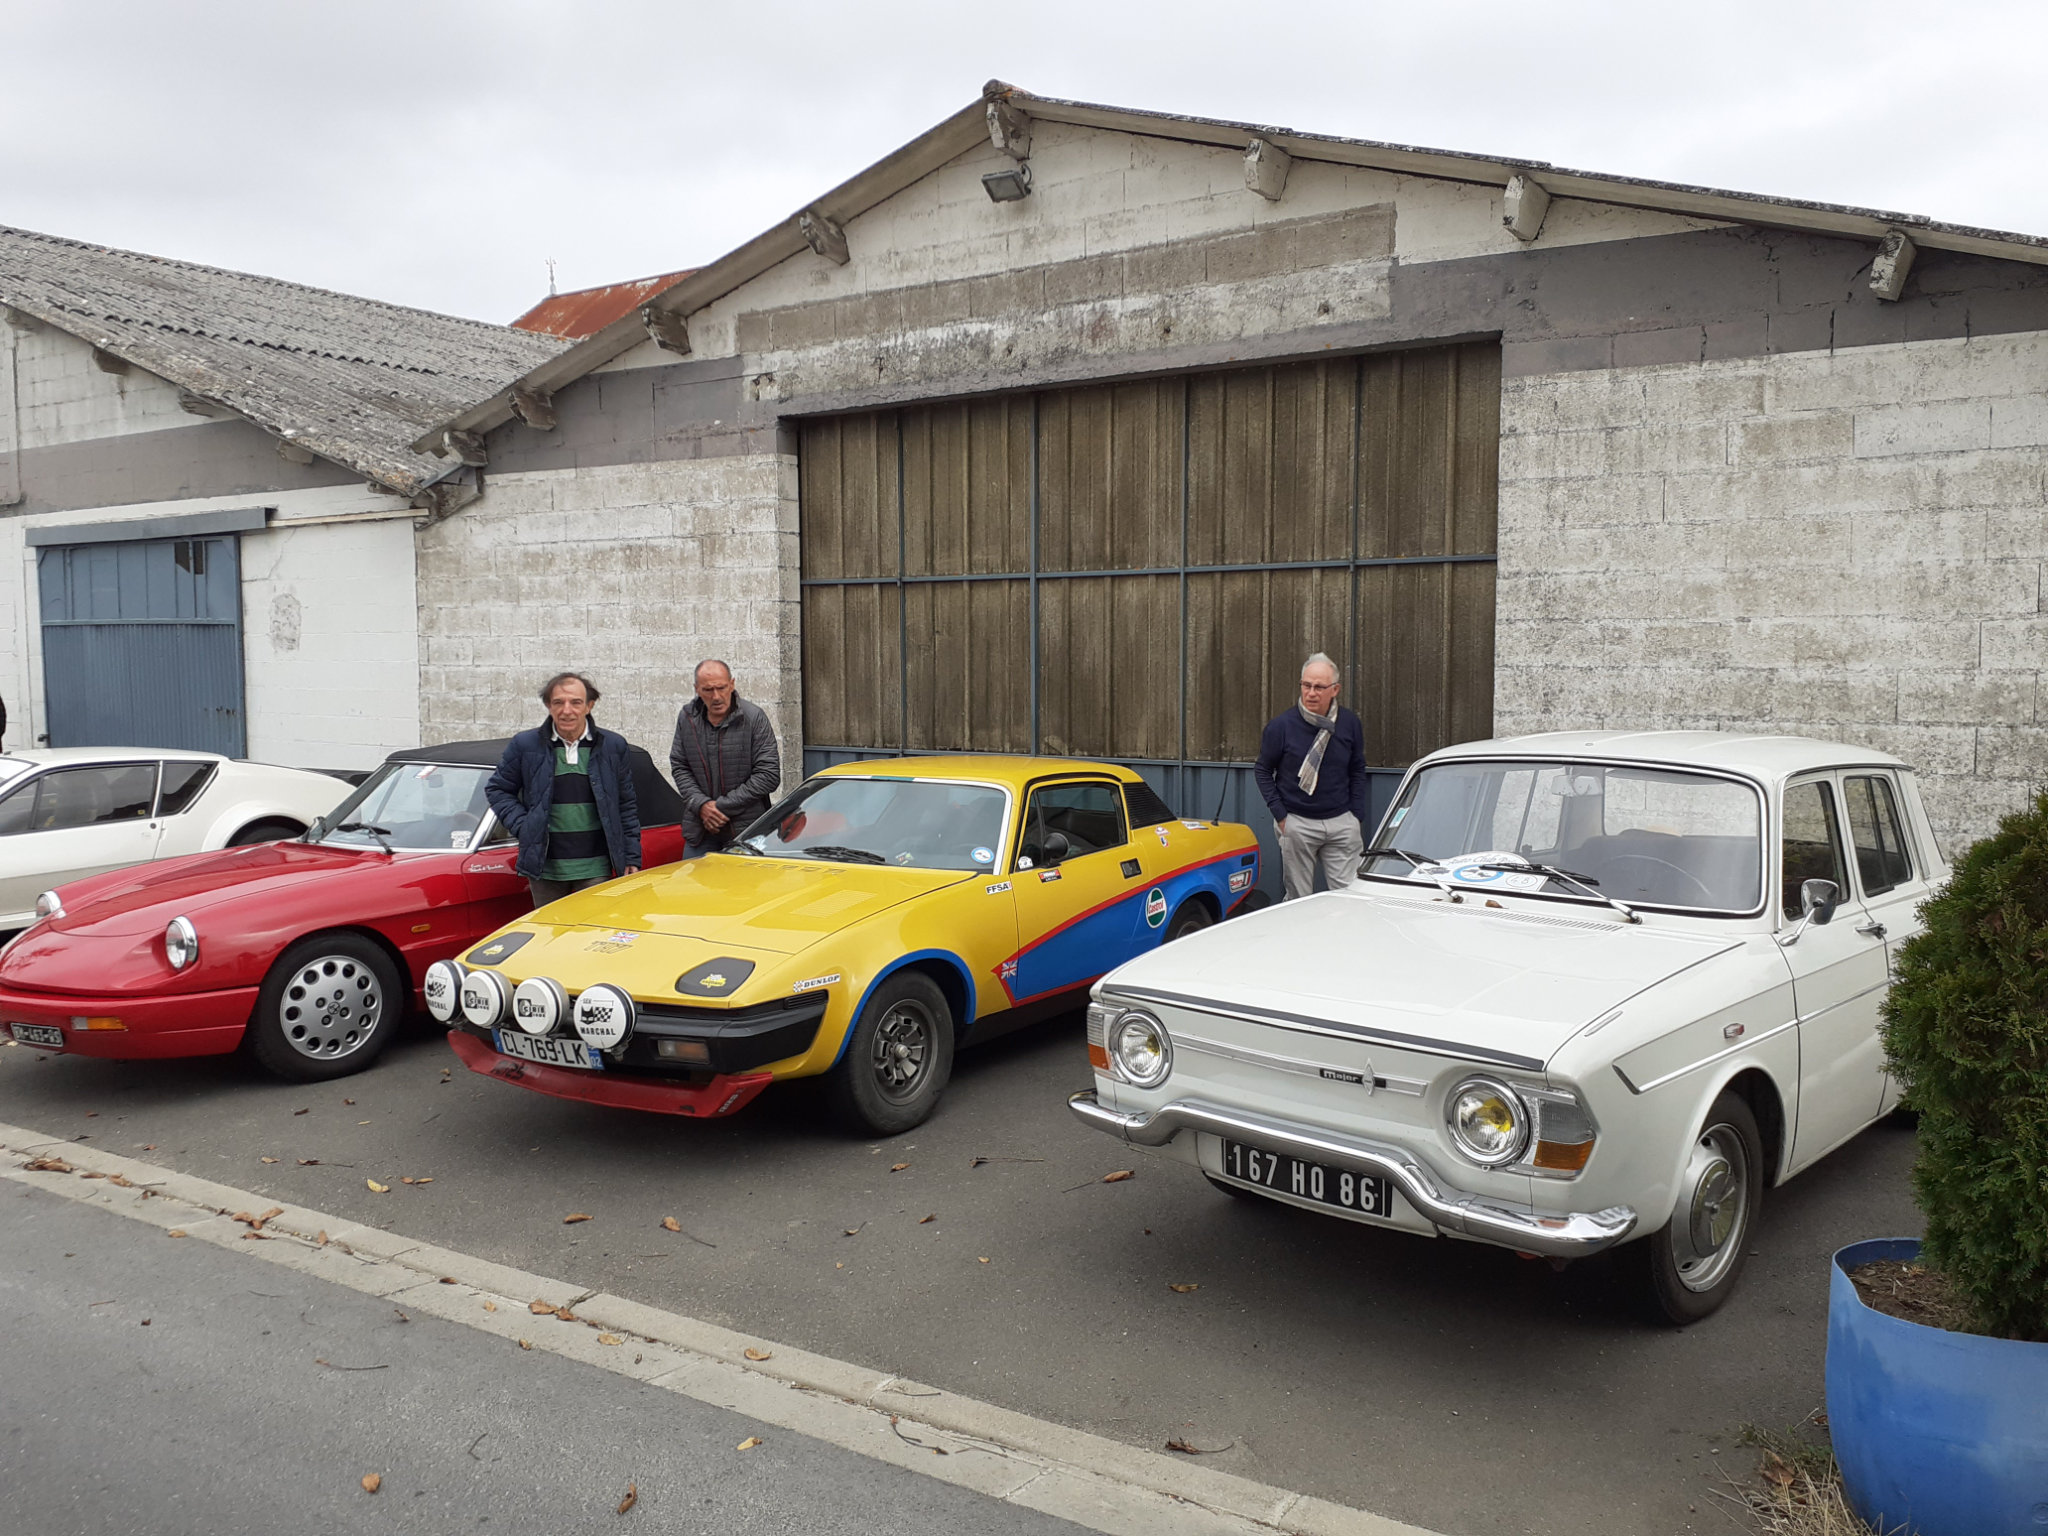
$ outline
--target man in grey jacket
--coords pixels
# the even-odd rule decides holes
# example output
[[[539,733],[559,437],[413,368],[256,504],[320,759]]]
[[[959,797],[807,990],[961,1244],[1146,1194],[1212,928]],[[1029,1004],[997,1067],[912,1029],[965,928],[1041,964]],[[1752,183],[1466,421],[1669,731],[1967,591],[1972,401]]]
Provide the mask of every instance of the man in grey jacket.
[[[780,779],[779,749],[764,711],[737,695],[731,670],[723,660],[707,659],[695,668],[695,696],[679,713],[670,756],[672,776],[685,808],[681,823],[686,845],[683,859],[692,859],[730,844],[768,806]]]

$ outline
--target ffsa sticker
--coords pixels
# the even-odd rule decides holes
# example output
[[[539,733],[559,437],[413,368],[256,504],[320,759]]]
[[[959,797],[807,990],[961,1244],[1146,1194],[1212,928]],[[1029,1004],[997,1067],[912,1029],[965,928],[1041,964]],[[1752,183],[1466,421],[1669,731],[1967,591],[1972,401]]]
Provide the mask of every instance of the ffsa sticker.
[[[1146,894],[1144,912],[1147,926],[1154,929],[1161,927],[1166,920],[1168,904],[1162,887],[1154,887]]]
[[[1005,880],[991,884],[986,887],[987,894],[997,894],[1012,891],[1012,882]]]

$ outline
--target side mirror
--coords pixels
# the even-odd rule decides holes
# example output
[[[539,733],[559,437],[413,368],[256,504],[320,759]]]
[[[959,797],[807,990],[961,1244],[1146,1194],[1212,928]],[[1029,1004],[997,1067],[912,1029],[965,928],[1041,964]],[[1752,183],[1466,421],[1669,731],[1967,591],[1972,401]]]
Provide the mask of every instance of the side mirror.
[[[1043,850],[1045,862],[1050,865],[1055,865],[1064,860],[1071,853],[1071,846],[1064,834],[1054,832],[1047,837]]]
[[[1815,926],[1825,926],[1830,922],[1841,900],[1840,887],[1832,880],[1815,878],[1804,881],[1801,887],[1801,899],[1804,916]]]

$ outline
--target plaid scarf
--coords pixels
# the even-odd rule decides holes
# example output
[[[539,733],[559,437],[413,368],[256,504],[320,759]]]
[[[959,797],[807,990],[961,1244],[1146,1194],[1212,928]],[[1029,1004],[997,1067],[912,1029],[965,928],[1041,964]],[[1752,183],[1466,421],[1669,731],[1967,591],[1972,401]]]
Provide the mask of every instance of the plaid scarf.
[[[1328,716],[1315,715],[1306,705],[1298,705],[1302,716],[1318,733],[1312,746],[1303,759],[1297,778],[1298,786],[1305,795],[1313,796],[1316,791],[1321,763],[1338,722],[1337,710],[1334,706]]]

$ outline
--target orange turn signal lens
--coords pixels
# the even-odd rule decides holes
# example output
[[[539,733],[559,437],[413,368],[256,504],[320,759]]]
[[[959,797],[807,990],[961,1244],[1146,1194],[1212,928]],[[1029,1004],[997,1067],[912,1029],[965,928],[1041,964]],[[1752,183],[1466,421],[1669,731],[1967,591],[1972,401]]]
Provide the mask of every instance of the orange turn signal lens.
[[[1092,1068],[1107,1074],[1112,1070],[1106,1046],[1091,1041],[1088,1045],[1088,1057]]]
[[[662,1039],[657,1043],[657,1055],[663,1059],[676,1060],[709,1067],[711,1059],[708,1043],[701,1041]]]
[[[126,1031],[126,1025],[120,1017],[105,1017],[73,1016],[71,1022],[74,1030],[87,1031]]]
[[[1577,1174],[1585,1168],[1594,1145],[1592,1140],[1569,1143],[1538,1140],[1532,1160],[1533,1166],[1547,1171]]]

